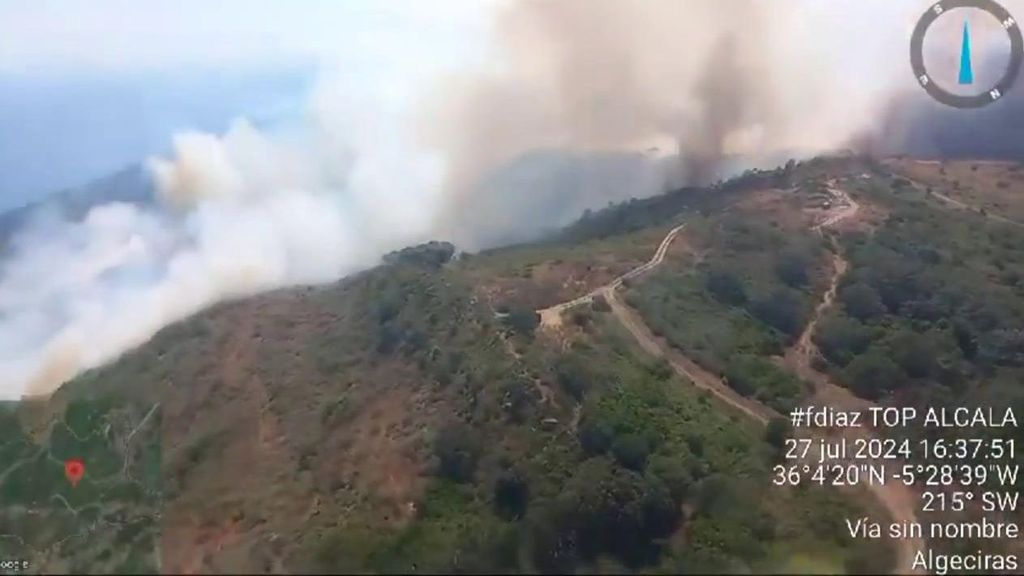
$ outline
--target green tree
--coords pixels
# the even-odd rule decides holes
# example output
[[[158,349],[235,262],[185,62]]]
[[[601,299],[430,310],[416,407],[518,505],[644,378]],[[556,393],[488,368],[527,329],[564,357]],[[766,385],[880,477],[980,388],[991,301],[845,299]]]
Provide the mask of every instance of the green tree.
[[[727,305],[736,306],[744,304],[747,300],[746,290],[743,281],[734,273],[730,271],[721,269],[709,271],[705,279],[705,286],[709,293],[717,300]]]
[[[799,288],[805,286],[809,281],[809,271],[811,264],[811,259],[805,251],[793,249],[789,249],[780,253],[775,264],[775,271],[780,280],[789,286],[795,288]]]
[[[592,312],[586,309],[574,309],[571,314],[571,321],[577,326],[585,329],[589,326],[593,319]]]
[[[638,471],[643,470],[646,464],[650,449],[648,442],[644,437],[637,434],[624,434],[617,437],[612,444],[612,452],[618,462],[623,466],[632,470]]]
[[[584,452],[589,455],[597,455],[602,454],[610,448],[615,435],[614,430],[608,423],[601,421],[586,420],[580,425],[578,434],[581,446]]]
[[[407,248],[386,254],[383,259],[385,263],[392,264],[400,263],[424,267],[431,270],[436,270],[446,263],[450,261],[456,250],[451,243],[445,242],[432,241],[427,243]]]
[[[785,334],[792,336],[798,335],[803,328],[805,317],[803,306],[798,296],[790,289],[779,289],[772,292],[770,296],[754,303],[752,312],[757,318]]]
[[[846,371],[853,390],[857,395],[872,400],[876,400],[885,393],[899,387],[903,381],[903,372],[898,365],[889,358],[875,349],[865,354],[857,357],[847,366]]]
[[[657,557],[659,537],[671,532],[678,523],[678,516],[667,488],[658,481],[648,481],[634,472],[615,466],[606,458],[591,458],[581,464],[556,498],[542,504],[531,525],[531,538],[534,562],[541,571],[566,573],[575,571],[580,562],[590,562],[602,555],[611,555],[630,567],[639,567],[650,563]]]
[[[893,335],[889,343],[893,357],[907,375],[913,378],[925,378],[932,374],[936,366],[936,358],[938,354],[927,337],[912,331],[903,329]]]
[[[862,323],[855,319],[840,315],[833,315],[825,318],[818,325],[814,336],[814,340],[823,356],[833,363],[839,366],[846,366],[855,356],[864,352],[871,343],[871,335],[869,331]]]
[[[506,323],[515,333],[532,338],[533,335],[540,322],[540,317],[534,310],[518,306],[512,307],[505,318]]]
[[[583,359],[577,355],[569,355],[559,359],[555,367],[556,378],[561,387],[572,397],[579,402],[583,399],[587,391],[590,387],[590,380],[591,376],[587,368]]]
[[[791,429],[790,422],[785,418],[777,417],[770,420],[765,430],[765,440],[773,449],[777,457],[783,453],[785,442],[791,433]]]
[[[647,467],[647,475],[655,477],[666,486],[671,497],[677,506],[684,501],[693,482],[692,474],[679,457],[658,454],[651,458]]]
[[[525,419],[530,407],[534,399],[533,396],[534,388],[532,383],[523,376],[514,376],[507,381],[503,386],[503,398],[506,400],[504,404],[513,422],[522,423]]]
[[[644,478],[642,485],[643,493],[641,504],[642,510],[642,523],[644,534],[649,541],[670,534],[678,523],[681,517],[679,504],[673,497],[668,487],[657,477],[649,476]]]
[[[840,292],[840,299],[846,313],[852,317],[862,321],[867,321],[884,314],[886,310],[877,291],[865,283],[858,282],[843,288]]]
[[[434,449],[439,461],[439,471],[441,475],[456,482],[467,482],[473,479],[481,449],[477,439],[478,435],[467,425],[460,423],[447,426],[440,431],[436,437]]]
[[[510,469],[502,472],[495,481],[494,496],[495,507],[499,515],[507,519],[517,519],[522,517],[526,512],[529,496],[529,487],[526,479],[518,470]]]

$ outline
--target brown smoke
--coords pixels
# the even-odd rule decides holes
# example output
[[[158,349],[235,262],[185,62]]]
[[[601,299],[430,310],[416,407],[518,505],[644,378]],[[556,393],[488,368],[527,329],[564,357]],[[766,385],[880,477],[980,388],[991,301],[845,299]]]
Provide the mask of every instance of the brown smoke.
[[[469,248],[489,241],[472,235],[476,229],[558,226],[596,202],[584,190],[565,189],[565,178],[539,179],[524,155],[553,150],[576,154],[653,152],[653,141],[674,143],[671,150],[656,149],[664,162],[635,157],[637,165],[657,170],[661,188],[668,184],[704,183],[719,176],[723,159],[735,155],[755,156],[781,144],[791,123],[776,91],[785,81],[773,64],[785,60],[785,42],[777,42],[774,23],[780,20],[761,3],[749,0],[558,0],[521,0],[510,5],[496,21],[496,52],[484,73],[447,81],[424,132],[428,145],[441,151],[447,162],[446,205],[440,226]],[[519,192],[508,199],[508,186],[493,183],[493,173],[510,167],[533,176],[518,178]],[[623,190],[596,193],[598,202],[656,193],[662,189]],[[559,190],[542,189],[553,181],[564,185]],[[582,162],[582,170],[598,170],[592,162]],[[553,204],[565,211],[551,211]]]
[[[900,154],[926,158],[961,158],[1024,161],[1024,138],[1020,135],[1024,125],[1024,83],[1018,81],[1018,85],[999,101],[979,109],[957,109],[935,102],[922,90],[918,88],[895,94],[888,100],[877,125],[868,128],[853,144],[858,150],[879,157]]]

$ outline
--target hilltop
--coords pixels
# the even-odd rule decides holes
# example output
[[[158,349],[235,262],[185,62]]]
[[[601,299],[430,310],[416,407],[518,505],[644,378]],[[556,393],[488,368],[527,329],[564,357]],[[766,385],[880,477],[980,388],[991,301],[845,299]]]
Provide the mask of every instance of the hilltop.
[[[881,163],[859,158],[828,158],[754,172],[709,188],[680,190],[595,211],[545,241],[456,256],[455,246],[437,242],[392,253],[379,267],[325,286],[295,288],[226,303],[165,329],[145,345],[68,383],[47,400],[21,404],[0,413],[7,442],[0,453],[0,557],[28,557],[39,570],[206,572],[257,571],[753,571],[878,572],[892,569],[907,551],[848,537],[842,518],[864,514],[883,519],[903,512],[867,491],[773,487],[769,475],[786,429],[774,417],[806,402],[997,402],[1023,406],[1024,349],[1016,328],[1024,324],[1024,230],[1014,223],[1020,206],[999,182],[1017,186],[1019,167],[1000,164],[998,178],[967,180],[952,163],[948,182],[912,170],[906,160]],[[60,461],[70,453],[86,459],[88,475],[74,492],[64,487]]]

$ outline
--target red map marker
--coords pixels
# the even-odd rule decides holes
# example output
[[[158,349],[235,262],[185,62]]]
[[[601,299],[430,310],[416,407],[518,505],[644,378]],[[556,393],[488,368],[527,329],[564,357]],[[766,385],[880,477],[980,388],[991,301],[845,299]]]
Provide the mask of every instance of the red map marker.
[[[77,458],[67,459],[64,468],[66,477],[74,488],[83,476],[85,470],[83,462]]]

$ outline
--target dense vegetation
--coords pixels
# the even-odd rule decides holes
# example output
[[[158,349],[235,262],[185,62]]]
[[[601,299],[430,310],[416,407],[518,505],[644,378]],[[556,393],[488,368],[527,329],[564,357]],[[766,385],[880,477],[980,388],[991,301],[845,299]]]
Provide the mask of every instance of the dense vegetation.
[[[988,219],[978,213],[949,211],[929,201],[927,196],[884,174],[857,184],[862,194],[890,209],[887,217],[874,233],[843,236],[843,249],[851,268],[840,285],[837,305],[819,327],[814,338],[831,372],[853,391],[866,398],[923,406],[1015,406],[1019,413],[1024,413],[1024,389],[1019,385],[1024,377],[1024,266],[1024,228]]]
[[[504,422],[471,420],[441,429],[432,446],[438,463],[413,523],[397,530],[350,527],[333,532],[316,553],[322,568],[392,571],[518,571],[566,572],[588,567],[606,570],[639,569],[670,572],[757,570],[785,571],[805,564],[835,570],[877,570],[886,567],[890,557],[862,542],[851,544],[840,519],[853,510],[842,499],[826,490],[776,491],[765,481],[774,453],[756,425],[712,407],[714,401],[675,377],[662,363],[646,359],[608,314],[598,312],[585,338],[566,353],[553,353],[534,342],[523,342],[523,353],[542,374],[549,370],[559,387],[551,402],[566,406],[581,401],[575,424],[550,416],[572,416],[524,391],[524,410],[506,395]]]
[[[785,166],[772,170],[750,170],[737,177],[707,188],[685,188],[645,199],[634,199],[618,204],[610,204],[607,208],[594,212],[589,210],[576,222],[554,236],[553,242],[578,242],[624,234],[666,224],[679,214],[685,212],[709,213],[719,210],[735,199],[737,193],[766,188],[786,188],[792,185],[796,168],[795,161],[790,161]]]
[[[0,405],[0,511],[0,556],[9,559],[37,561],[41,556],[71,572],[101,571],[123,573],[155,572],[158,564],[157,551],[161,497],[159,415],[152,407],[137,406],[120,395],[107,393],[70,402],[50,426],[42,446],[34,442],[23,422],[23,413],[39,407]],[[85,475],[75,487],[64,478],[63,463],[73,457],[88,463]]]
[[[799,381],[768,358],[779,354],[797,338],[807,322],[820,293],[817,278],[827,255],[823,240],[809,232],[783,228],[777,223],[760,221],[738,212],[701,219],[692,219],[687,230],[699,245],[704,259],[697,265],[674,266],[669,263],[627,294],[628,301],[639,311],[652,329],[706,368],[721,375],[741,394],[754,397],[779,411],[789,411],[804,394]]]
[[[432,243],[392,253],[382,266],[329,286],[287,290],[221,306],[162,331],[147,345],[70,383],[54,398],[51,416],[82,414],[79,402],[113,398],[117,406],[97,404],[105,414],[161,405],[159,486],[161,560],[164,570],[456,572],[704,572],[881,571],[889,568],[892,553],[882,544],[848,538],[843,518],[862,514],[858,501],[832,490],[773,488],[768,476],[786,427],[774,424],[765,429],[726,408],[641,350],[600,298],[565,315],[565,338],[540,329],[528,286],[547,282],[558,287],[536,298],[551,304],[568,292],[577,295],[647,259],[669,224],[687,218],[687,237],[701,262],[682,267],[673,255],[654,273],[631,284],[626,296],[659,335],[726,379],[738,391],[783,411],[801,399],[803,385],[771,359],[797,338],[820,295],[827,244],[818,236],[742,210],[722,210],[754,186],[789,187],[797,171],[826,171],[830,166],[812,163],[748,175],[713,189],[627,203],[588,215],[558,240],[457,258],[450,244]],[[39,449],[26,436],[0,453],[3,468]],[[850,364],[877,343],[870,331],[862,346],[848,351]],[[863,310],[879,312],[868,293]],[[992,369],[998,371],[1008,357],[997,355]]]

